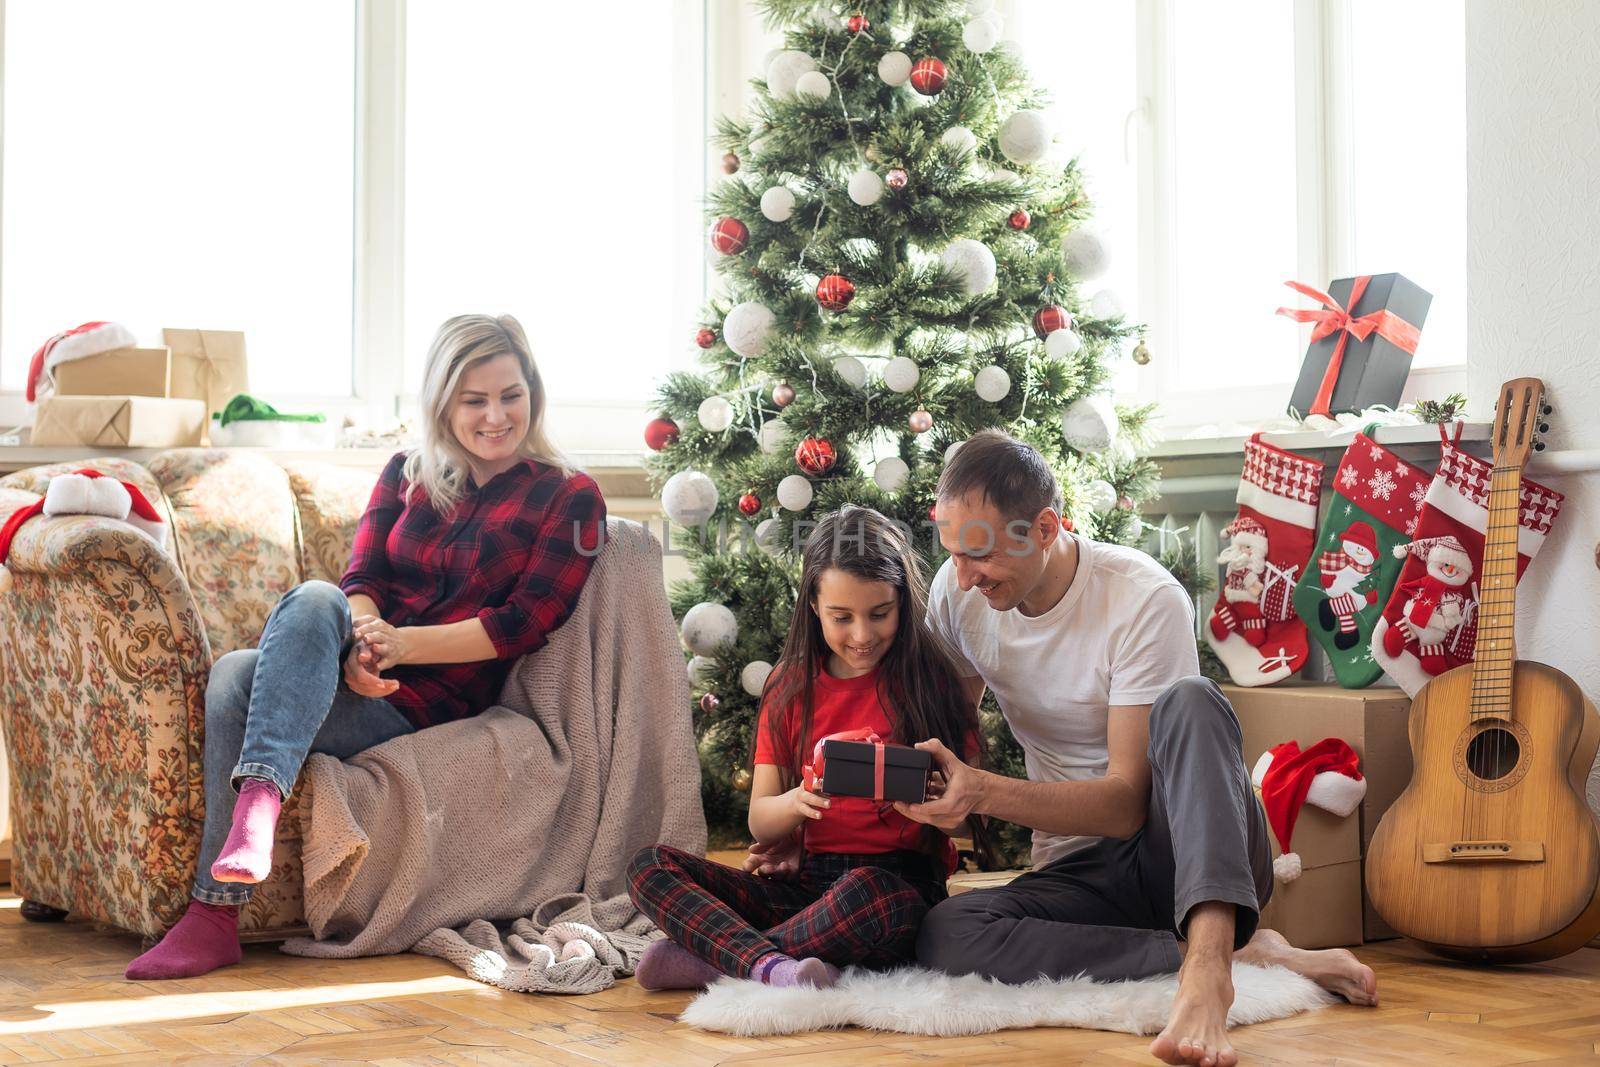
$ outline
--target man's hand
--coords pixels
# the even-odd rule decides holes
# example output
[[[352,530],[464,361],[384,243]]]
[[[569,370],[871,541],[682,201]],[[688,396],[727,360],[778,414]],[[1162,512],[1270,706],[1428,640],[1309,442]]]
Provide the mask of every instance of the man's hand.
[[[376,655],[358,638],[353,644],[344,662],[344,678],[348,687],[359,695],[371,698],[384,698],[395,692],[400,686],[396,680],[380,678]]]
[[[935,798],[920,804],[895,803],[894,807],[901,815],[918,822],[928,824],[948,833],[955,831],[975,812],[982,798],[983,772],[966,765],[937,738],[915,744],[916,748],[930,753],[934,763],[933,772],[942,779],[942,791],[938,780],[930,793]]]
[[[798,872],[803,853],[800,831],[768,844],[758,842],[751,845],[743,864],[743,870],[760,876],[784,880],[794,877]]]

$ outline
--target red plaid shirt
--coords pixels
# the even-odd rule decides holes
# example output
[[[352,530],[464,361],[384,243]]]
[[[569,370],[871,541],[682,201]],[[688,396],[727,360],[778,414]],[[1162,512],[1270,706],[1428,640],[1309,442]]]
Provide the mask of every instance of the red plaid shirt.
[[[347,595],[364,594],[375,600],[385,620],[397,627],[446,624],[479,617],[496,650],[496,660],[476,663],[398,666],[386,673],[401,684],[387,699],[419,729],[474,715],[494,704],[514,659],[540,648],[573,611],[601,543],[607,510],[597,484],[582,472],[565,478],[555,469],[527,459],[466,494],[449,516],[437,512],[420,489],[408,506],[402,469],[406,455],[400,452],[385,467],[356,531],[352,560],[339,586]]]

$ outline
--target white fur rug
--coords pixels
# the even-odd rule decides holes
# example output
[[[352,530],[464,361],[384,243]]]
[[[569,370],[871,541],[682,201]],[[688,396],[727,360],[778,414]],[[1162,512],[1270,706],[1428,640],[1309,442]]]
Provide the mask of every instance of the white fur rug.
[[[851,1026],[919,1035],[956,1036],[988,1033],[1004,1029],[1057,1026],[1146,1034],[1157,1033],[1165,1026],[1177,987],[1176,975],[1104,984],[1085,978],[1057,980],[1042,979],[1020,986],[1010,986],[972,975],[957,977],[914,967],[881,974],[850,968],[832,989],[772,988],[755,981],[722,979],[690,1003],[680,1020],[697,1028],[743,1036],[770,1036]],[[1232,973],[1236,997],[1229,1015],[1230,1027],[1282,1018],[1337,1002],[1337,997],[1288,969],[1235,963]]]

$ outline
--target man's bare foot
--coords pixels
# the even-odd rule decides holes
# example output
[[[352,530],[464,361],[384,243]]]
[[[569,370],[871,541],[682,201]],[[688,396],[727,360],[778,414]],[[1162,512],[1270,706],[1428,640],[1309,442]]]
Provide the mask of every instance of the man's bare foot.
[[[1186,954],[1179,972],[1179,988],[1167,1026],[1153,1041],[1148,1051],[1167,1064],[1203,1067],[1233,1067],[1239,1060],[1228,1039],[1226,1019],[1235,995],[1231,980],[1231,959],[1225,954],[1191,952]]]
[[[1363,964],[1346,949],[1304,950],[1293,947],[1281,934],[1269,929],[1258,929],[1249,943],[1234,955],[1237,961],[1265,965],[1277,964],[1313,980],[1323,987],[1355,1005],[1377,1006],[1378,1000],[1376,976],[1370,967]]]

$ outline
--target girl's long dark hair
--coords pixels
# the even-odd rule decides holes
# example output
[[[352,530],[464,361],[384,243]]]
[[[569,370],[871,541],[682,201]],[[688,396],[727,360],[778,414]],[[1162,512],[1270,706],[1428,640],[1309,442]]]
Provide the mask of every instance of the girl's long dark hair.
[[[927,583],[905,530],[872,508],[850,505],[824,517],[810,535],[802,555],[802,570],[793,614],[782,654],[766,685],[761,707],[771,736],[778,744],[793,731],[799,741],[780,770],[786,791],[799,783],[814,743],[815,676],[830,652],[815,605],[822,574],[833,567],[862,581],[887,583],[898,592],[898,628],[894,639],[879,665],[878,696],[893,725],[892,742],[909,745],[936,737],[961,759],[968,762],[967,740],[975,737],[982,755],[982,741],[976,710],[967,702],[954,659],[941,640],[926,626]],[[988,847],[976,817],[972,828],[980,856]],[[939,839],[935,830],[924,841],[931,848]]]

